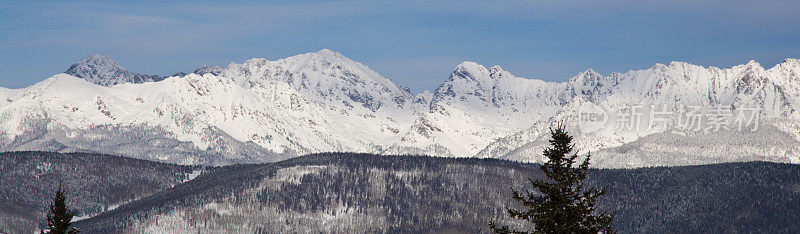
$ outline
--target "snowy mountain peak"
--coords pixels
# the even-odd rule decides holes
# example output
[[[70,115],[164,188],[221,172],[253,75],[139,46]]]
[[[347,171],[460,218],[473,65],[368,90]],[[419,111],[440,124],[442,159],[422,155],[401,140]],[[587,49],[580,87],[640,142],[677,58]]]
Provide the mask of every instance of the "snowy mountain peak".
[[[468,61],[464,61],[455,67],[453,73],[465,72],[465,75],[470,74],[473,76],[477,76],[482,74],[485,75],[489,73],[489,70],[484,66],[474,62]]]
[[[590,68],[585,71],[579,74],[584,75],[591,75],[593,76],[598,75],[596,76],[601,76],[601,75],[591,68]]]
[[[671,61],[669,64],[661,68],[675,70],[680,70],[684,71],[689,70],[695,70],[708,69],[702,66],[689,63],[680,61]]]
[[[65,73],[72,75],[74,75],[69,73],[74,73],[82,75],[86,74],[91,76],[91,73],[85,73],[88,72],[97,72],[97,75],[101,75],[119,71],[125,72],[129,71],[118,64],[112,59],[106,55],[96,54],[92,54],[83,58],[74,64],[69,67]],[[84,78],[83,77],[76,75],[73,76]]]
[[[377,73],[367,66],[359,62],[353,60],[349,58],[338,52],[327,49],[322,49],[316,52],[303,54],[287,58],[284,60],[296,60],[300,59],[305,60],[310,60],[316,62],[322,62],[323,65],[329,63],[337,66],[337,69],[344,69],[348,68],[361,70],[361,71],[366,73],[370,73],[370,77],[375,78],[379,77],[380,80],[388,80]]]
[[[575,82],[579,83],[592,82],[596,81],[604,77],[600,74],[594,71],[594,70],[590,68],[586,70],[571,78],[570,77],[570,82]]]
[[[561,83],[518,77],[498,66],[489,67],[467,61],[457,65],[444,82],[433,92],[425,91],[415,96],[403,87],[382,76],[367,66],[328,49],[275,60],[256,58],[222,67],[204,66],[189,74],[149,83],[161,77],[140,75],[124,68],[106,55],[90,55],[70,67],[66,74],[60,74],[24,89],[11,90],[0,88],[0,151],[39,149],[81,149],[183,163],[225,163],[270,161],[310,153],[336,151],[366,152],[392,154],[426,154],[442,156],[463,156],[498,157],[532,162],[541,161],[541,142],[546,143],[548,125],[558,121],[574,121],[584,103],[589,102],[611,110],[630,104],[675,104],[709,106],[713,104],[760,107],[765,118],[783,118],[795,125],[800,107],[800,60],[788,59],[767,71],[754,61],[730,68],[704,67],[682,62],[657,64],[649,68],[604,76],[590,68]],[[604,131],[581,135],[576,140],[583,150],[603,150],[636,142],[646,136],[660,132],[647,130],[626,132]],[[662,158],[649,159],[647,151],[631,162],[606,161],[618,156],[599,156],[599,165],[660,165]],[[740,151],[735,157],[749,158],[748,151]],[[130,134],[143,137],[143,141],[130,141]],[[774,152],[774,155],[797,155],[793,152]],[[796,134],[796,127],[787,128],[787,133]],[[116,85],[121,83],[144,83],[140,84]],[[669,161],[667,165],[682,163]]]
[[[326,56],[330,56],[334,57],[348,59],[341,54],[341,53],[333,51],[329,49],[322,49],[314,53],[315,54]]]
[[[501,67],[497,65],[493,66],[489,69],[489,75],[491,79],[497,80],[502,79],[506,77],[513,77],[513,75],[506,71]]]
[[[494,74],[495,73],[499,73],[504,71],[502,67],[498,65],[495,65],[493,66],[489,69],[490,73]]]
[[[494,78],[499,78],[500,74],[504,72],[499,66],[495,66],[488,70],[485,66],[469,61],[465,61],[455,67],[454,71],[450,75],[447,81],[445,81],[441,86],[446,86],[455,83],[470,84],[480,86],[491,86]]]
[[[352,60],[338,52],[333,51],[328,49],[322,49],[316,52],[311,52],[297,55],[274,61],[272,62],[291,62],[295,63],[302,62],[307,62],[300,65],[309,65],[308,63],[318,62],[322,62],[331,63],[339,65],[348,65],[357,66],[361,68],[365,67],[369,70],[367,66],[353,60]],[[269,60],[263,59],[253,59],[263,62],[270,62]]]
[[[124,83],[139,83],[157,81],[164,79],[157,75],[144,75],[133,72],[121,66],[108,56],[99,54],[93,54],[85,57],[76,63],[70,66],[64,73],[81,78],[98,85],[105,86],[111,86]]]
[[[761,72],[765,71],[765,68],[759,63],[754,60],[749,60],[747,63],[736,66],[734,66],[730,69],[735,70],[740,70],[746,72]]]
[[[794,58],[787,58],[781,63],[784,64],[800,64],[800,59]]]
[[[455,67],[454,71],[450,74],[449,78],[436,89],[435,94],[436,99],[440,99],[440,97],[446,96],[453,97],[457,96],[457,92],[465,92],[470,95],[474,95],[474,91],[488,87],[482,87],[487,85],[491,79],[489,70],[485,67],[474,62],[465,61]]]
[[[211,74],[217,76],[221,74],[223,70],[220,66],[213,66],[205,65],[200,68],[197,69],[192,72],[201,76],[205,74]]]
[[[92,54],[85,57],[79,61],[79,63],[86,64],[107,64],[111,66],[121,67],[114,61],[114,60],[109,57],[111,56],[100,54]]]
[[[413,101],[414,97],[407,89],[394,83],[363,64],[354,61],[334,51],[324,49],[317,52],[307,53],[273,61],[262,58],[251,59],[241,64],[232,63],[218,74],[230,78],[243,87],[249,89],[256,89],[265,95],[276,87],[287,85],[291,89],[299,92],[314,102],[322,103],[326,106],[348,109],[363,107],[373,112],[384,107],[392,107],[392,109],[403,109],[405,104]]]
[[[788,74],[783,74],[793,77],[800,77],[800,59],[791,58],[787,58],[782,62],[777,64],[772,68],[768,70],[786,73],[790,73]]]

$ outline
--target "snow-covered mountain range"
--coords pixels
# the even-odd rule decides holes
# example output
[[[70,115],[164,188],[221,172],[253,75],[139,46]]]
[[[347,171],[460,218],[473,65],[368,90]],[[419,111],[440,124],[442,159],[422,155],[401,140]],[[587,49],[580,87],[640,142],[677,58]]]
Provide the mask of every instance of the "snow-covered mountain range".
[[[800,105],[800,60],[790,58],[768,70],[754,61],[730,68],[705,67],[679,62],[655,65],[647,69],[603,76],[589,69],[561,84],[517,77],[498,66],[488,68],[472,62],[461,63],[436,90],[413,95],[408,89],[389,80],[368,67],[329,49],[278,60],[252,59],[240,64],[232,63],[226,67],[205,66],[190,73],[166,77],[138,74],[123,68],[106,56],[92,54],[70,67],[65,74],[59,74],[23,89],[0,89],[0,151],[31,150],[88,151],[187,164],[225,164],[241,162],[268,162],[315,152],[342,151],[387,154],[426,154],[451,157],[492,157],[534,162],[542,161],[541,150],[547,143],[547,127],[563,121],[574,134],[578,150],[592,152],[594,165],[601,167],[632,167],[662,165],[682,165],[755,160],[800,163],[800,121],[796,111]],[[658,129],[581,131],[576,125],[581,106],[588,103],[610,110],[622,109],[629,104],[670,105],[669,110],[678,110],[679,105],[711,107],[718,104],[734,109],[755,106],[761,108],[758,131],[692,131],[670,126]]]

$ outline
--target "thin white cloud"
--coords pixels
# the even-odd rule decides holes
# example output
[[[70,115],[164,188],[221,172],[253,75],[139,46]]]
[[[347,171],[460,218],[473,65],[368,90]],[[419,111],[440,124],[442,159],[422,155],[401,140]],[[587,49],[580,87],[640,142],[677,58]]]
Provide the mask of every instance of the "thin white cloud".
[[[164,9],[156,10],[127,3],[105,4],[99,6],[90,4],[47,4],[36,6],[36,10],[25,16],[30,23],[40,26],[34,30],[14,29],[14,35],[9,29],[1,33],[9,34],[0,42],[0,46],[11,47],[39,47],[84,46],[123,53],[150,54],[154,55],[185,52],[191,50],[209,48],[221,43],[250,35],[280,30],[282,34],[305,30],[304,25],[328,18],[340,16],[349,16],[366,10],[355,6],[356,2],[276,5],[240,6],[233,5],[219,6],[204,4],[194,4],[189,2],[182,5],[165,6]]]

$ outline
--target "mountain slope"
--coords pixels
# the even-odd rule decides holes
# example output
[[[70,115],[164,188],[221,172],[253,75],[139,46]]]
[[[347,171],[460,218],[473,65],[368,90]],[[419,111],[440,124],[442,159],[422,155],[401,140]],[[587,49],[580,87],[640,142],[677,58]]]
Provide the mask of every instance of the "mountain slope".
[[[775,120],[765,121],[765,129],[797,139],[797,107],[800,103],[800,60],[788,59],[768,70],[754,61],[730,68],[703,67],[680,62],[657,64],[647,69],[603,76],[590,69],[561,84],[517,77],[498,66],[488,68],[472,62],[461,63],[436,90],[415,95],[366,66],[328,49],[278,60],[252,59],[240,64],[232,63],[225,67],[205,66],[188,75],[149,80],[123,68],[105,56],[89,56],[69,69],[83,79],[62,73],[24,89],[0,89],[0,151],[39,150],[104,153],[186,164],[205,164],[220,165],[244,162],[271,162],[310,153],[327,152],[360,152],[386,154],[423,154],[453,157],[505,158],[540,163],[539,153],[548,127],[557,122],[567,123],[574,134],[581,152],[596,152],[633,143],[650,135],[684,131],[675,127],[679,119],[669,117],[666,128],[583,131],[577,125],[582,105],[591,104],[608,111],[610,116],[629,105],[655,105],[675,113],[682,107],[695,105],[709,107],[720,105],[733,111],[750,107],[760,107],[760,118]],[[754,160],[800,163],[792,148],[778,150],[786,153],[721,155],[711,162]],[[635,164],[611,159],[602,167],[622,167],[658,165],[687,165],[706,160],[683,160],[675,153],[676,160],[649,159],[644,155],[629,155]],[[761,141],[749,141],[735,146],[738,152],[750,152]],[[733,134],[720,134],[718,141],[722,148]]]
[[[511,204],[509,186],[518,189],[527,187],[525,177],[541,178],[542,174],[536,165],[489,159],[462,159],[415,156],[386,156],[343,153],[310,155],[270,164],[225,166],[201,175],[193,180],[86,220],[75,223],[87,232],[288,232],[300,230],[311,232],[488,232],[488,221],[494,220],[517,226],[504,212],[504,207]],[[591,170],[587,185],[608,187],[608,194],[598,200],[598,210],[616,212],[614,228],[624,233],[681,232],[797,232],[800,218],[795,209],[800,203],[800,165],[753,162],[697,166]]]
[[[115,156],[77,153],[65,154],[48,152],[8,152],[0,154],[0,215],[0,233],[33,233],[46,222],[45,215],[60,183],[65,192],[68,207],[78,212],[74,220],[83,219],[114,208],[127,202],[138,199],[173,186],[186,180],[200,172],[200,168],[160,163]]]
[[[565,83],[574,96],[573,101],[561,108],[558,113],[528,128],[506,136],[490,144],[478,153],[477,157],[500,157],[526,161],[537,160],[529,157],[536,156],[546,142],[546,123],[561,122],[572,123],[572,131],[576,136],[578,147],[582,152],[599,151],[634,142],[652,134],[677,132],[691,141],[696,138],[723,147],[734,147],[738,150],[757,152],[740,154],[722,155],[712,162],[748,160],[762,160],[798,163],[796,151],[792,144],[780,144],[783,140],[767,138],[737,138],[736,134],[752,134],[748,132],[728,133],[705,132],[706,125],[702,125],[701,131],[690,131],[678,128],[679,116],[672,115],[665,120],[669,126],[652,129],[605,129],[595,132],[583,133],[577,125],[581,105],[587,103],[598,105],[614,116],[614,110],[621,110],[627,105],[662,107],[669,112],[679,113],[681,107],[700,106],[707,108],[719,105],[730,109],[736,115],[736,110],[755,106],[760,109],[760,121],[743,129],[755,128],[762,135],[779,136],[787,133],[793,143],[799,139],[795,133],[797,128],[793,127],[797,121],[796,107],[800,101],[796,88],[789,84],[794,83],[800,70],[797,59],[788,59],[766,71],[757,63],[753,62],[727,69],[708,68],[677,62],[666,65],[658,64],[647,70],[633,71],[624,74],[614,73],[606,77],[587,78],[582,74]],[[669,153],[674,152],[663,148],[666,158],[673,157],[675,161],[666,164],[661,160],[647,158],[648,154],[634,153],[630,155],[634,166],[661,165],[693,165],[680,159],[686,155]],[[765,143],[778,145],[785,154],[754,150]],[[745,141],[734,146],[727,143],[734,138]],[[617,167],[621,164],[611,164],[606,166]],[[738,116],[732,116],[729,120],[734,121]],[[736,125],[730,124],[730,128],[737,129]],[[599,154],[599,159],[606,156]]]

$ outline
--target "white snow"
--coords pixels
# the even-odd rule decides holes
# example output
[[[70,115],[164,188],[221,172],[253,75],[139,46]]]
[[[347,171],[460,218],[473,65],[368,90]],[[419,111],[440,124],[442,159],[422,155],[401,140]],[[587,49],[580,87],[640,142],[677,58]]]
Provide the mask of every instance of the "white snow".
[[[32,120],[49,120],[47,128],[87,129],[97,126],[144,126],[162,129],[180,141],[189,142],[201,150],[221,144],[209,131],[220,131],[241,142],[250,142],[271,152],[297,155],[319,152],[344,151],[386,154],[423,154],[457,157],[496,157],[535,162],[541,160],[538,154],[547,138],[547,128],[556,121],[575,120],[579,103],[590,102],[608,108],[634,103],[643,104],[677,103],[706,106],[716,103],[739,106],[762,105],[764,116],[784,119],[773,123],[797,123],[796,110],[800,102],[800,60],[788,59],[768,70],[754,61],[730,68],[703,67],[681,62],[655,65],[647,69],[603,76],[590,69],[561,84],[517,77],[498,66],[487,68],[474,62],[465,62],[457,66],[446,81],[434,91],[426,91],[414,96],[405,89],[362,64],[327,49],[278,60],[253,59],[209,72],[169,78],[159,81],[137,83],[114,76],[122,68],[109,58],[93,57],[79,64],[94,63],[95,78],[113,79],[115,84],[110,86],[97,80],[88,81],[65,74],[59,74],[24,89],[0,89],[0,141],[0,151],[15,150],[7,143],[26,133]],[[660,131],[617,132],[602,131],[576,137],[578,147],[583,152],[619,147]],[[779,128],[800,140],[792,128]],[[105,137],[100,134],[68,137]],[[648,161],[637,165],[651,165]]]
[[[180,183],[184,183],[192,180],[198,177],[203,171],[202,169],[196,169],[191,172],[187,174],[187,178]]]

